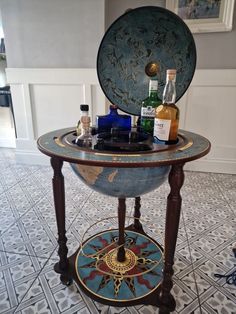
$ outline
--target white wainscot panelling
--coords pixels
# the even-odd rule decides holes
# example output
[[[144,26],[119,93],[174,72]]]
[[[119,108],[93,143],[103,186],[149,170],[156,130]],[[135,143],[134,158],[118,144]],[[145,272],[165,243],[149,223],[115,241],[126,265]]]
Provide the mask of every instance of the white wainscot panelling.
[[[16,123],[17,134],[16,147],[16,154],[19,161],[27,163],[37,163],[48,162],[49,158],[37,151],[36,142],[37,138],[44,133],[56,129],[75,125],[79,118],[79,103],[88,103],[90,107],[90,114],[94,124],[96,115],[103,114],[107,111],[105,103],[105,97],[99,85],[95,69],[7,69],[7,79],[11,86]],[[193,80],[188,90],[178,103],[181,113],[180,124],[181,128],[201,134],[210,140],[212,145],[211,152],[203,158],[186,164],[185,169],[191,170],[228,173],[236,173],[236,74],[236,70],[196,70]]]
[[[192,131],[207,137],[210,141],[212,146],[209,154],[203,158],[186,165],[185,169],[203,171],[229,173],[236,173],[236,70],[197,70],[194,79],[186,95],[179,105],[182,117],[181,123],[181,127],[187,130]]]
[[[80,104],[83,103],[83,86],[81,85],[76,86],[66,85],[61,86],[55,85],[41,85],[35,84],[30,87],[32,114],[34,130],[34,135],[36,139],[43,134],[56,129],[64,128],[75,125],[80,115]]]
[[[80,116],[80,104],[85,103],[90,104],[90,114],[92,118],[93,125],[95,122],[97,114],[104,114],[105,110],[104,97],[99,86],[91,85],[88,89],[87,95],[85,95],[84,85],[41,85],[35,84],[30,87],[32,114],[35,138],[37,138],[41,135],[53,130],[75,125],[78,121]]]
[[[90,113],[94,125],[96,116],[106,113],[105,104],[105,97],[100,88],[97,78],[96,69],[7,69],[7,79],[11,86],[14,110],[15,114],[17,135],[16,144],[16,154],[18,161],[25,163],[48,163],[49,159],[38,151],[36,141],[39,136],[47,132],[57,129],[75,126],[80,118],[80,103],[89,103]]]

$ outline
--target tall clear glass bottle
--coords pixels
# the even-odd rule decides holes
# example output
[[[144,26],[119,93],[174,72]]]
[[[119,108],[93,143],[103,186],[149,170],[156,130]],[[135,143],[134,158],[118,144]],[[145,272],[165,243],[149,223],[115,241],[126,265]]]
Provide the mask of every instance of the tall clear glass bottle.
[[[178,135],[179,117],[179,108],[175,105],[176,95],[176,90],[175,86],[176,76],[176,69],[168,69],[166,77],[166,84],[163,93],[163,100],[162,104],[156,110],[154,126],[154,139],[157,139],[158,142],[166,144],[176,144]]]
[[[155,114],[155,110],[162,102],[158,95],[158,81],[154,79],[150,79],[149,84],[149,97],[145,99],[142,101],[141,114],[140,126],[142,131],[149,134],[153,135],[154,124]]]

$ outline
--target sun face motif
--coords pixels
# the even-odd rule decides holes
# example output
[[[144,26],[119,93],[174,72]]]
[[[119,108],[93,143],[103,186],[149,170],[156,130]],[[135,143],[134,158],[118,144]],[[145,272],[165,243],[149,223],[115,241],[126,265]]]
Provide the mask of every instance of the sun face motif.
[[[133,300],[141,298],[155,290],[162,280],[162,270],[163,266],[162,259],[162,250],[158,244],[148,237],[132,231],[125,231],[125,261],[120,263],[117,259],[117,253],[118,247],[117,243],[118,237],[118,230],[109,230],[94,236],[85,242],[83,246],[83,250],[79,250],[76,260],[76,269],[79,280],[83,287],[91,292],[95,295],[104,299],[122,302],[129,300]]]

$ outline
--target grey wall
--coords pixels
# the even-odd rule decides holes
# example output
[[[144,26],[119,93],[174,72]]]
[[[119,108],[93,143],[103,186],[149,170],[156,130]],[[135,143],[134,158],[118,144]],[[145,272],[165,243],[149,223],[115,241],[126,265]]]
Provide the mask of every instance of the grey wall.
[[[231,68],[236,69],[236,4],[234,8],[233,26],[233,30],[229,32],[207,33],[198,34],[194,34],[194,37],[197,49],[197,68],[204,69],[229,69]]]
[[[6,46],[8,67],[36,67],[49,68],[57,67],[62,68],[87,67],[92,68],[96,66],[96,57],[98,48],[105,29],[105,22],[107,27],[119,16],[124,13],[126,9],[133,8],[144,5],[152,5],[165,6],[165,0],[9,0],[0,0],[0,6],[2,13],[3,27],[5,35],[5,42]],[[236,68],[236,7],[235,5],[234,14],[233,31],[229,32],[214,33],[194,34],[198,55],[197,64],[197,68],[203,68],[208,69],[213,68]]]
[[[230,32],[208,33],[198,34],[193,34],[197,49],[197,68],[202,69],[217,69],[232,68],[236,69],[236,6],[235,4],[234,13],[233,30]],[[159,0],[106,0],[106,28],[120,15],[124,13],[126,9],[130,8],[134,8],[140,6],[148,5],[165,6],[165,1]]]
[[[0,4],[2,15],[2,22],[4,30],[8,67],[29,67],[40,68],[55,67],[64,68],[85,67],[93,68],[96,64],[96,57],[99,44],[104,33],[104,0],[10,0],[1,0]]]
[[[107,29],[110,26],[112,22],[125,12],[126,10],[130,8],[134,8],[142,6],[147,6],[149,5],[165,7],[165,0],[105,0],[106,13],[105,16],[105,24]]]

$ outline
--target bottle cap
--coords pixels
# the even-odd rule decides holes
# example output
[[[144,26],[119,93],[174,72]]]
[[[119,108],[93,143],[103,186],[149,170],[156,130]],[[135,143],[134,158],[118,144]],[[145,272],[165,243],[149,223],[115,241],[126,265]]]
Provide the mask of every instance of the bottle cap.
[[[176,69],[167,69],[167,78],[170,80],[175,80],[176,76]]]
[[[80,106],[80,110],[83,111],[89,111],[89,106],[86,104],[81,104]]]

